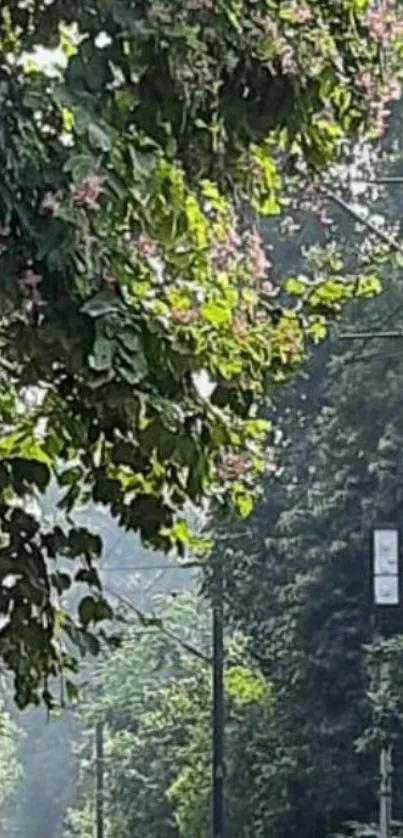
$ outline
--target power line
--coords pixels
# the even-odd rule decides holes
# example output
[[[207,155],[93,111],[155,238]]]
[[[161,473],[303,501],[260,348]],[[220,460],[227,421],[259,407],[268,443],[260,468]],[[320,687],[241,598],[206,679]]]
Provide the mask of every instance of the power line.
[[[403,254],[403,247],[398,240],[397,240],[370,220],[362,216],[359,212],[340,196],[335,193],[322,184],[319,188],[329,200],[336,204],[354,219],[358,223],[366,227],[371,232],[386,243],[394,250]]]
[[[122,602],[127,607],[135,613],[141,623],[146,626],[156,629],[169,638],[173,640],[185,649],[189,654],[210,665],[212,663],[211,659],[198,649],[191,644],[181,638],[174,632],[165,626],[162,618],[152,615],[148,615],[130,600],[109,586],[104,586],[105,590]]]
[[[340,340],[347,340],[364,339],[364,340],[376,338],[382,339],[386,339],[403,338],[403,330],[395,330],[385,331],[369,330],[371,331],[356,332],[352,332],[342,333],[339,337]]]
[[[123,571],[132,572],[141,571],[139,572],[164,570],[165,571],[190,570],[204,567],[203,563],[195,562],[184,565],[171,565],[167,564],[153,565],[123,566],[114,567],[112,566],[106,567],[100,566],[100,572],[121,572]]]

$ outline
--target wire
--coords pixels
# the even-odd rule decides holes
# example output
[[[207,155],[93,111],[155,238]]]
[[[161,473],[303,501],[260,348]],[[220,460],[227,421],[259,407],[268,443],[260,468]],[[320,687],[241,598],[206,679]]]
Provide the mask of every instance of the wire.
[[[120,572],[124,571],[131,572],[136,572],[155,571],[162,570],[167,571],[190,570],[203,567],[202,563],[193,562],[186,565],[171,565],[167,564],[163,565],[148,565],[108,567],[103,567],[100,564],[100,572]]]
[[[158,617],[148,615],[126,597],[108,586],[104,586],[105,589],[119,600],[135,613],[139,620],[145,625],[158,630],[167,637],[173,640],[177,643],[191,655],[210,665],[213,661],[202,652],[191,644],[185,641],[164,625],[162,619]]]
[[[376,338],[377,339],[388,339],[403,338],[403,330],[396,331],[390,330],[391,331],[377,330],[379,331],[371,330],[370,331],[360,332],[349,332],[343,333],[338,336],[340,340],[370,339]]]
[[[346,212],[356,221],[367,228],[371,232],[390,246],[394,250],[403,254],[403,247],[395,238],[384,231],[370,220],[365,218],[340,196],[330,190],[326,187],[322,185],[319,188],[327,198],[335,203]]]

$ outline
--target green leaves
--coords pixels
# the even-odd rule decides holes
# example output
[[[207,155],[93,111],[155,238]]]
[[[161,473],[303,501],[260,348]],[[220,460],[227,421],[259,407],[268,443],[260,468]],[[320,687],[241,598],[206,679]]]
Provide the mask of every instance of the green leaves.
[[[64,166],[64,172],[71,175],[73,182],[78,183],[84,180],[94,171],[94,161],[93,157],[87,154],[76,154],[69,157]]]
[[[93,347],[93,353],[89,358],[89,366],[97,372],[110,371],[112,368],[114,353],[114,346],[113,342],[109,340],[100,333],[96,338]]]
[[[119,315],[123,310],[123,305],[119,299],[113,294],[109,292],[103,292],[101,291],[93,296],[82,306],[81,310],[83,314],[86,314],[93,318],[98,318],[104,316],[115,314]]]
[[[224,306],[217,303],[211,302],[212,303],[207,303],[201,306],[200,313],[205,320],[215,326],[228,325],[231,321],[232,317],[231,314],[231,310]]]
[[[92,596],[85,596],[80,602],[78,608],[79,617],[82,624],[86,629],[91,623],[95,623],[113,618],[113,612],[110,606],[104,598],[100,597],[96,598]]]
[[[96,149],[100,149],[104,152],[110,151],[112,143],[111,139],[107,132],[102,128],[94,123],[91,123],[88,128],[88,137],[90,146]]]
[[[111,380],[114,373],[118,375],[122,381],[132,386],[139,384],[148,375],[148,364],[144,353],[141,336],[136,322],[129,309],[113,295],[102,292],[83,305],[82,312],[95,320],[95,338],[91,354],[88,359],[89,367],[97,373],[108,373]],[[102,377],[101,385],[105,382]]]
[[[285,289],[290,295],[297,296],[304,296],[307,292],[307,288],[306,284],[297,278],[289,278],[284,282]]]

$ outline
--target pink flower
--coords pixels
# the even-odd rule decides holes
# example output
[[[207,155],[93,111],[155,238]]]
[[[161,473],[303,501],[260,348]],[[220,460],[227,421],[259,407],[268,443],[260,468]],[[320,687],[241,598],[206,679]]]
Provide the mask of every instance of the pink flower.
[[[389,19],[387,6],[387,2],[382,0],[378,8],[370,11],[366,14],[363,21],[373,36],[378,39],[383,40],[389,36]]]
[[[284,75],[290,75],[295,76],[298,72],[298,68],[296,60],[294,48],[283,39],[281,39],[278,45],[279,49],[279,55],[281,70]]]
[[[266,35],[274,40],[276,40],[278,36],[278,25],[267,15],[257,14],[252,18],[253,22],[257,28],[261,29]]]
[[[238,249],[240,245],[240,239],[234,225],[227,230],[226,235],[222,239],[213,241],[213,257],[216,264],[219,269],[226,269],[231,261],[236,258]]]
[[[218,466],[218,477],[224,482],[237,478],[244,472],[246,463],[246,456],[244,452],[236,454],[231,454],[223,455]]]
[[[403,28],[403,19],[399,18],[393,19],[392,13],[388,8],[387,0],[382,0],[378,8],[370,11],[366,14],[363,21],[374,38],[381,41],[385,47],[396,37],[402,36]]]
[[[173,308],[171,312],[172,319],[178,324],[183,325],[190,325],[196,321],[198,317],[198,312],[195,308],[185,310],[176,308]]]
[[[390,111],[388,109],[382,101],[377,101],[379,102],[375,102],[371,110],[373,122],[373,126],[377,135],[380,136],[384,132],[387,120],[390,115]]]
[[[246,324],[243,318],[239,317],[240,316],[235,316],[232,321],[231,327],[233,332],[237,337],[241,337],[245,335],[246,331]]]
[[[253,277],[257,280],[265,279],[271,266],[271,262],[267,259],[262,240],[260,234],[255,230],[250,237],[250,245],[251,267]]]
[[[392,38],[401,36],[403,33],[403,18],[399,18],[394,21],[391,22],[391,34]]]
[[[385,101],[397,101],[401,98],[402,92],[402,88],[400,82],[396,79],[391,79],[383,86],[382,91],[382,96]]]
[[[363,71],[358,74],[356,79],[356,83],[357,87],[363,91],[367,96],[371,96],[373,92],[374,88],[374,81],[369,71]]]
[[[307,4],[301,4],[297,5],[292,9],[294,20],[299,23],[304,23],[312,19],[312,11]]]
[[[390,114],[386,106],[387,102],[400,99],[402,91],[400,83],[397,79],[389,79],[386,83],[382,85],[375,80],[367,70],[358,75],[356,83],[358,88],[362,90],[364,96],[368,106],[373,128],[374,128],[377,135],[381,135],[385,128],[386,122]]]
[[[137,241],[137,246],[139,254],[142,258],[151,258],[157,256],[157,244],[151,237],[146,234],[141,234]]]
[[[99,175],[93,175],[89,176],[81,182],[72,186],[72,193],[73,201],[76,205],[95,210],[99,209],[99,205],[98,201],[103,190],[102,188],[105,178]]]

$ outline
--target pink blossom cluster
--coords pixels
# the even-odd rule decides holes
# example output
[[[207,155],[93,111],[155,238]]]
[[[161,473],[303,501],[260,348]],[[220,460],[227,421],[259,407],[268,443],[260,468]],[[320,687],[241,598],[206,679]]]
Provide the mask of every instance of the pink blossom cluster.
[[[286,37],[280,31],[279,26],[270,15],[257,14],[252,17],[253,22],[266,36],[272,40],[274,49],[280,64],[281,71],[283,75],[294,76],[298,75],[298,62],[296,46]],[[308,4],[303,2],[295,2],[288,9],[293,24],[303,24],[313,19],[313,15],[312,10]],[[270,68],[272,72],[275,72],[271,61]]]
[[[400,99],[402,92],[400,82],[396,79],[391,79],[381,83],[374,78],[369,71],[365,71],[358,75],[356,83],[359,90],[361,90],[368,106],[374,129],[378,135],[383,133],[387,119],[390,113],[386,103]]]
[[[295,3],[292,7],[291,11],[293,15],[294,21],[301,24],[313,19],[312,9],[306,4],[304,3]]]
[[[143,233],[139,237],[137,241],[137,247],[140,257],[147,259],[155,257],[158,255],[158,251],[156,242],[148,235]]]
[[[279,32],[277,23],[268,15],[264,15],[259,13],[254,15],[252,19],[256,27],[263,31],[266,36],[271,37],[273,41],[277,40],[279,36]]]
[[[224,237],[214,240],[212,244],[212,250],[213,262],[218,269],[225,270],[236,260],[241,241],[235,226],[234,224],[227,231]]]
[[[241,238],[236,229],[235,224],[227,230],[226,236],[218,240],[214,240],[212,249],[214,266],[220,270],[228,270],[232,268],[237,260],[241,258],[246,260],[250,275],[259,285],[259,292],[264,296],[272,296],[274,291],[272,283],[268,279],[271,263],[267,256],[262,237],[256,229]],[[239,322],[236,318],[233,323],[233,331],[239,335],[244,330],[244,326],[241,327]]]
[[[185,309],[181,309],[174,307],[171,311],[171,316],[173,321],[179,325],[190,325],[194,323],[198,318],[198,312],[196,308]]]
[[[239,453],[229,453],[221,456],[219,465],[218,466],[218,477],[224,482],[235,479],[240,476],[241,476],[245,469],[246,463],[246,455],[243,451]]]
[[[269,270],[271,266],[271,264],[266,255],[262,238],[256,229],[250,235],[249,239],[250,261],[252,275],[254,279],[258,281],[266,279]]]
[[[372,9],[364,16],[363,23],[369,30],[372,36],[381,42],[383,46],[388,46],[392,42],[394,38],[403,34],[403,18],[395,18],[389,7],[388,0],[381,0],[377,9]]]
[[[276,293],[274,285],[268,278],[268,274],[272,265],[266,254],[264,243],[261,236],[256,229],[249,236],[249,262],[252,276],[259,284],[258,289],[261,297],[266,298],[273,297]]]
[[[71,188],[73,203],[78,206],[93,210],[99,210],[99,198],[103,191],[103,185],[105,178],[99,175],[94,174],[89,176],[79,183],[73,184]]]
[[[242,337],[246,334],[247,326],[245,319],[237,314],[232,320],[231,327],[233,334],[238,337]]]
[[[298,69],[296,60],[295,49],[284,37],[279,34],[279,29],[277,23],[268,15],[256,14],[253,18],[253,22],[257,28],[264,32],[265,35],[273,41],[273,45],[279,59],[282,73],[285,75],[296,75]],[[273,72],[274,72],[272,65],[270,65]]]
[[[283,75],[296,76],[298,73],[298,66],[295,48],[284,38],[280,38],[277,45],[279,61],[280,61],[281,71]]]

